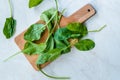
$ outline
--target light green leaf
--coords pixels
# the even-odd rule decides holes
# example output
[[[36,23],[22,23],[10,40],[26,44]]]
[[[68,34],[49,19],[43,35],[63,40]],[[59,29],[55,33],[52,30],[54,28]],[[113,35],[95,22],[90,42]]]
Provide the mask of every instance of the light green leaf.
[[[47,62],[50,56],[51,55],[45,53],[40,55],[39,54],[38,60],[37,58],[36,64],[39,65],[43,64]]]
[[[44,49],[45,51],[46,45],[45,43],[36,44],[32,42],[28,41],[30,42],[26,42],[26,43],[23,50],[21,51],[24,53],[29,55],[40,54],[41,54],[42,51],[43,53]]]
[[[29,8],[35,7],[36,6],[40,4],[43,0],[29,0]]]
[[[51,9],[45,11],[41,14],[40,19],[44,21],[47,23],[48,21],[49,23],[47,25],[48,30],[51,31],[52,28],[52,29],[55,21],[55,16],[53,17],[54,14],[56,15],[57,13],[56,13],[56,9],[52,8]],[[52,18],[52,20],[49,22],[49,20]],[[53,18],[52,17],[53,17]]]
[[[61,55],[61,51],[63,50],[57,48],[55,49],[53,49],[47,52],[40,55],[39,56],[37,60],[36,64],[39,65],[43,64],[49,61],[53,61],[54,60]]]
[[[58,48],[51,50],[47,53],[51,55],[50,56],[48,60],[49,61],[53,61],[58,58],[61,54],[62,49]]]
[[[39,40],[41,37],[42,32],[45,30],[45,26],[42,24],[34,24],[30,26],[27,31],[24,35],[24,39],[28,41],[32,41]]]

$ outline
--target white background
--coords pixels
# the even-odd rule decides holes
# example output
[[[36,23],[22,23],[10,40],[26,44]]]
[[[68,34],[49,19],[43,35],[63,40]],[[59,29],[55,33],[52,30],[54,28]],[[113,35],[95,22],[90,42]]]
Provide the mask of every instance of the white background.
[[[70,76],[72,80],[120,80],[120,29],[120,0],[59,0],[59,9],[60,11],[65,8],[67,9],[65,13],[64,12],[64,16],[68,16],[83,6],[88,3],[91,3],[97,11],[97,14],[91,18],[86,22],[86,24],[89,30],[97,29],[107,23],[107,27],[102,31],[98,33],[90,33],[88,36],[89,38],[94,40],[96,44],[96,46],[93,50],[86,52],[81,52],[74,48],[73,48],[71,52],[62,56],[45,68],[44,69],[46,72],[52,75],[61,76]],[[14,17],[17,21],[17,26],[15,35],[10,39],[8,40],[5,38],[2,31],[6,17],[9,17],[10,15],[8,3],[8,0],[0,0],[0,80],[54,80],[49,78],[48,78],[39,72],[35,71],[27,60],[24,56],[25,55],[21,54],[12,59],[5,63],[5,62],[2,61],[9,56],[20,50],[15,43],[14,40],[15,37],[32,24],[39,20],[40,14],[45,10],[50,8],[51,7],[55,7],[54,2],[54,0],[45,0],[42,4],[35,8],[29,9],[28,6],[28,0],[12,0],[13,5],[14,9]]]

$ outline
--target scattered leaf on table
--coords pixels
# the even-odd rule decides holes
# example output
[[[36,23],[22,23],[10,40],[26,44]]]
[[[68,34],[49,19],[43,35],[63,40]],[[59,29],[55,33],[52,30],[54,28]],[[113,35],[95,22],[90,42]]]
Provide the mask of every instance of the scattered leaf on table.
[[[29,8],[31,8],[39,5],[43,0],[29,0]]]
[[[16,25],[16,21],[17,20],[13,19],[13,17],[9,17],[11,18],[6,18],[6,21],[4,27],[3,32],[7,39],[11,38],[13,35],[15,31]]]

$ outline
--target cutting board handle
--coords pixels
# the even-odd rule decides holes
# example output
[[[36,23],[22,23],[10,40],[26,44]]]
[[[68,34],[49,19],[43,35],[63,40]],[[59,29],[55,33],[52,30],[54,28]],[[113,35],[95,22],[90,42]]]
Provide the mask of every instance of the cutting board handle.
[[[84,22],[96,13],[95,9],[91,6],[93,5],[88,4],[86,5],[73,14],[71,16],[67,17],[63,17],[60,24],[61,26],[65,26],[69,23],[74,22],[78,22],[83,23]],[[65,21],[67,22],[64,22]]]

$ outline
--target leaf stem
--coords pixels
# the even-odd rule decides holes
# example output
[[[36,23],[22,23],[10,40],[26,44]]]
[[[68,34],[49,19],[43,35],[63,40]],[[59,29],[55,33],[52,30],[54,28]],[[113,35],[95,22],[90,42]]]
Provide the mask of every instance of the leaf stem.
[[[50,78],[59,79],[70,79],[70,77],[57,77],[46,74],[42,69],[39,70],[46,76]]]
[[[103,30],[107,25],[105,25],[100,28],[101,29],[95,30],[91,30],[87,32],[99,32]]]
[[[40,65],[37,65],[41,73],[42,73],[46,76],[50,78],[57,79],[70,79],[70,77],[57,77],[49,75],[42,70],[39,66]]]
[[[55,28],[57,24],[57,22],[55,22],[55,24],[52,30],[51,29],[51,33],[49,33],[49,35],[47,39],[46,40],[46,44],[47,42],[52,34],[53,34]]]
[[[70,45],[68,45],[68,46],[60,50],[64,50],[72,46]]]
[[[10,9],[10,13],[11,17],[13,17],[12,8],[11,1],[9,0],[8,1]]]
[[[55,26],[58,26],[59,28],[59,21],[58,18],[59,20],[59,16],[58,12],[59,14],[58,7],[58,2],[59,1],[55,0],[57,13],[56,14],[56,22]]]
[[[21,53],[21,51],[16,53],[4,60],[2,61],[6,62],[10,59]]]
[[[59,13],[56,13],[56,19],[55,24],[53,28],[49,34],[48,39],[47,37],[46,44],[47,42],[52,34],[53,34],[54,30],[57,25],[58,20],[57,19],[57,14]],[[57,9],[56,12],[58,12]],[[55,17],[55,16],[54,15],[54,17]]]
[[[56,6],[57,12],[58,10],[58,2],[59,1],[55,0]]]
[[[55,16],[56,16],[57,10],[50,19],[44,26],[47,26],[50,22]],[[45,43],[47,43],[48,39],[49,41],[50,36],[49,34],[48,38],[47,38]]]

